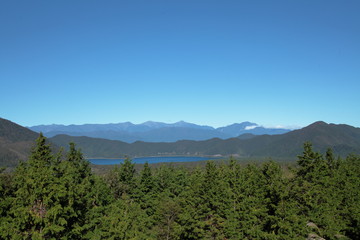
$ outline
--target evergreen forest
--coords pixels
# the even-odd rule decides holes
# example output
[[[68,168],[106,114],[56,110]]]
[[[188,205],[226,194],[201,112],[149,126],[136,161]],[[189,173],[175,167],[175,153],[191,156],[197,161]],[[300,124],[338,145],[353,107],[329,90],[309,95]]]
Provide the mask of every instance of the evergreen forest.
[[[360,156],[350,155],[345,158],[334,156],[331,149],[323,153],[314,152],[310,142],[304,143],[303,153],[298,156],[297,165],[288,170],[275,161],[245,165],[234,159],[225,164],[208,161],[205,167],[190,169],[165,165],[154,169],[146,163],[140,171],[135,171],[135,166],[129,159],[105,174],[94,174],[90,166],[74,143],[70,143],[69,152],[54,153],[44,136],[40,134],[28,160],[19,164],[13,172],[0,171],[0,239],[154,239],[223,239],[360,239]]]

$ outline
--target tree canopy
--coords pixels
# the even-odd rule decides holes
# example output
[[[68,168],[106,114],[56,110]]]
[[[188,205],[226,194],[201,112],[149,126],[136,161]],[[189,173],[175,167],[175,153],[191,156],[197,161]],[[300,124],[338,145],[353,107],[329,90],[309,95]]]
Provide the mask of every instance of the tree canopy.
[[[134,163],[129,159],[103,176],[93,175],[89,163],[72,142],[67,153],[53,153],[44,136],[40,134],[28,160],[19,164],[13,173],[0,172],[0,239],[7,239],[248,239],[303,239],[307,238],[342,239],[360,239],[360,156],[351,155],[344,159],[336,158],[330,149],[324,154],[313,151],[311,143],[305,143],[303,152],[298,158],[298,164],[290,171],[274,161],[269,161],[262,164],[251,164],[245,165],[232,158],[228,164],[219,164],[215,161],[209,161],[204,168],[189,169],[164,166],[155,169],[149,164],[145,164],[140,172],[135,171]]]

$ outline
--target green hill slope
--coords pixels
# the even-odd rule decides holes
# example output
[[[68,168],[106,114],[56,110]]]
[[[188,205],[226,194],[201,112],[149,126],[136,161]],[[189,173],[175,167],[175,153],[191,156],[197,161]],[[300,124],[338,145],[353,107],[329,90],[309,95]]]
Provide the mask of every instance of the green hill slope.
[[[0,118],[0,166],[13,166],[17,164],[19,160],[26,160],[30,152],[31,148],[34,144],[35,140],[38,136],[38,134],[28,129],[10,121],[2,118]]]
[[[286,157],[291,156],[295,156],[302,152],[302,146],[304,142],[309,141],[313,143],[314,148],[316,151],[325,152],[327,148],[332,148],[336,154],[344,156],[350,153],[360,153],[360,128],[356,128],[351,126],[342,124],[338,125],[334,124],[328,124],[324,122],[316,122],[306,127],[282,135],[272,136],[261,136],[256,139],[250,139],[247,150],[250,154],[264,156],[264,155],[275,156],[282,156]],[[267,138],[267,142],[259,144],[259,140],[263,140]],[[259,147],[250,151],[250,146]]]

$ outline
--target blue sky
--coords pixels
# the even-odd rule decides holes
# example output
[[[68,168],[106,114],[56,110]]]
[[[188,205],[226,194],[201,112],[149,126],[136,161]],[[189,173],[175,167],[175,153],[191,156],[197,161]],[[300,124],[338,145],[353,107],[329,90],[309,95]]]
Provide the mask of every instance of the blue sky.
[[[90,1],[20,1],[0,1],[0,78],[1,84],[0,105],[0,116],[25,126],[48,124],[114,123],[128,121],[140,123],[150,120],[172,123],[182,120],[194,123],[219,127],[236,122],[251,121],[266,126],[304,126],[319,120],[331,123],[343,123],[360,127],[360,1],[303,0],[295,1],[257,0],[237,1],[186,1]]]

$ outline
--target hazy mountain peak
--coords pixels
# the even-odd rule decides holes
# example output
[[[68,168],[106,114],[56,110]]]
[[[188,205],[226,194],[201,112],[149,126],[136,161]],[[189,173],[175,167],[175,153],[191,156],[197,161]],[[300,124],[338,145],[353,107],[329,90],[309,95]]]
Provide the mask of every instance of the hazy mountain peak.
[[[327,122],[321,121],[317,121],[305,127],[305,129],[311,129],[316,128],[329,126],[330,124],[325,123]]]
[[[135,125],[131,122],[127,121],[127,122],[112,123],[109,125],[126,125],[130,126]]]
[[[139,125],[146,126],[152,128],[157,128],[164,127],[168,124],[165,123],[152,121],[147,121],[141,124],[137,124]]]
[[[239,123],[234,123],[230,125],[228,125],[224,127],[221,128],[224,128],[235,127],[239,128],[243,128],[243,129],[248,126],[258,126],[258,124],[247,121]]]
[[[189,123],[184,121],[181,121],[177,122],[173,124],[170,125],[173,127],[181,127],[192,128],[203,129],[214,130],[214,128],[210,126],[203,125],[199,125],[191,123]]]
[[[328,125],[326,122],[322,121],[317,121],[309,125],[311,126],[312,125],[316,126],[323,125]]]

